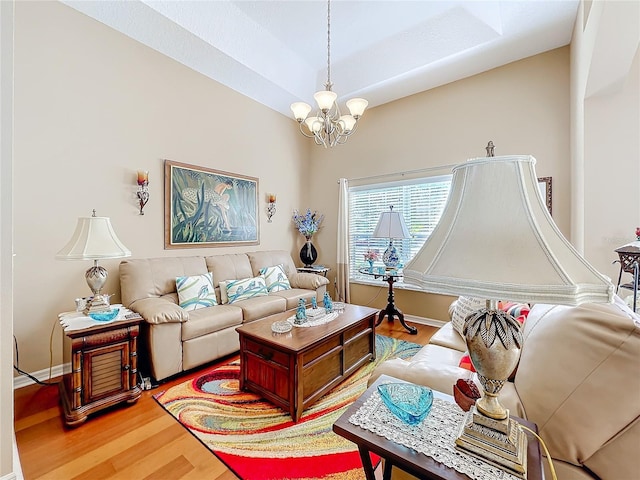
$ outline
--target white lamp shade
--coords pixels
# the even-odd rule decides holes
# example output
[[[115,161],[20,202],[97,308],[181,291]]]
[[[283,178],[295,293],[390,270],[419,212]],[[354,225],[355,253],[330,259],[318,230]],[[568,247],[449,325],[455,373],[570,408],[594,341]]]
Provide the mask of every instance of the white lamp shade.
[[[368,105],[368,101],[362,98],[354,98],[347,101],[346,105],[350,112],[356,119],[363,115],[364,111]]]
[[[400,212],[394,211],[392,206],[390,210],[381,213],[377,224],[372,236],[374,238],[387,238],[391,239],[396,238],[410,238],[410,234],[402,216]]]
[[[322,90],[324,91],[319,91],[314,94],[314,98],[316,101],[320,110],[325,111],[325,112],[331,109],[337,97],[337,94],[331,91],[327,90]]]
[[[452,295],[465,295],[479,298],[555,304],[576,305],[586,302],[600,303],[613,301],[614,288],[610,281],[594,269],[567,241],[552,220],[540,193],[534,168],[535,158],[528,156],[504,156],[474,159],[455,167],[448,201],[439,223],[420,251],[406,266],[404,272],[405,282],[420,286],[424,291]]]
[[[113,229],[109,217],[79,217],[75,231],[70,241],[57,253],[56,258],[64,260],[87,260],[120,258],[132,256],[130,250],[126,248],[118,238]]]
[[[324,120],[323,118],[315,116],[311,116],[313,117],[308,117],[305,121],[305,123],[310,131],[314,133],[315,133],[319,132],[322,128]]]
[[[291,105],[291,109],[293,113],[295,119],[299,121],[303,121],[311,111],[312,107],[304,102],[296,102]]]
[[[351,115],[342,115],[339,121],[342,126],[343,131],[347,133],[352,131],[356,123],[356,119]]]

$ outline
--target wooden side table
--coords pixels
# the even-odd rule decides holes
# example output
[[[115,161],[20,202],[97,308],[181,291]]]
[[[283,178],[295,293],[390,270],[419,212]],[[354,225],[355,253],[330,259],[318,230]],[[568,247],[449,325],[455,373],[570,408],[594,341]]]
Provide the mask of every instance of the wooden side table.
[[[313,267],[298,267],[297,270],[299,272],[314,273],[326,277],[328,272],[330,269],[329,267],[319,266],[315,266],[317,267],[311,266]]]
[[[403,312],[398,309],[395,304],[394,295],[393,284],[401,278],[402,278],[402,274],[397,272],[393,274],[391,271],[379,272],[367,269],[360,269],[359,273],[372,276],[376,279],[380,278],[384,281],[388,283],[388,303],[386,307],[380,311],[376,326],[382,322],[385,316],[387,316],[389,322],[394,322],[394,316],[398,318],[402,326],[411,334],[417,334],[417,328],[406,324]]]
[[[633,292],[633,303],[632,308],[635,313],[637,310],[637,304],[638,292],[640,285],[640,278],[639,274],[640,266],[640,249],[629,246],[623,246],[614,251],[619,254],[620,270],[616,289],[616,293],[618,293],[620,287],[634,291]],[[623,284],[621,282],[623,272],[632,274],[633,278],[632,282]]]
[[[137,382],[137,338],[139,334],[139,325],[143,318],[136,314],[124,320],[115,321],[78,330],[65,331],[63,339],[63,356],[65,365],[71,364],[71,369],[63,375],[63,379],[59,384],[59,390],[65,421],[68,426],[77,426],[84,422],[88,415],[121,402],[136,403],[142,392]]]
[[[349,418],[361,407],[369,396],[376,390],[378,385],[392,381],[402,381],[386,375],[381,375],[354,404],[345,411],[333,425],[333,432],[355,443],[358,447],[367,480],[375,480],[374,470],[371,462],[370,451],[385,459],[385,464],[383,480],[389,480],[391,473],[391,467],[395,466],[421,479],[442,480],[469,480],[469,477],[436,461],[430,457],[405,446],[391,441],[374,433],[353,424],[349,422]],[[528,452],[527,480],[544,480],[541,454],[538,441],[534,438],[528,437]],[[537,430],[535,424],[515,417],[511,417],[535,431]],[[453,402],[453,397],[433,390],[433,395]]]

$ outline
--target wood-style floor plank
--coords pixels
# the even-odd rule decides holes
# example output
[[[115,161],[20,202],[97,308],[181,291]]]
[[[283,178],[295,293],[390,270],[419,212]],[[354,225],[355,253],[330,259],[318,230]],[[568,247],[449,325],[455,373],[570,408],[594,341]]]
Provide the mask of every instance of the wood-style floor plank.
[[[238,359],[238,355],[232,355],[188,374],[173,378],[153,390],[143,392],[141,398],[133,405],[123,404],[92,415],[85,423],[76,428],[67,428],[64,424],[59,403],[57,387],[34,385],[15,390],[15,431],[23,472],[25,480],[96,480],[176,479],[238,480],[236,476],[211,452],[156,403],[152,396],[174,385],[181,383],[191,376]],[[418,335],[409,335],[398,322],[383,321],[376,333],[425,345],[437,328],[417,324]]]

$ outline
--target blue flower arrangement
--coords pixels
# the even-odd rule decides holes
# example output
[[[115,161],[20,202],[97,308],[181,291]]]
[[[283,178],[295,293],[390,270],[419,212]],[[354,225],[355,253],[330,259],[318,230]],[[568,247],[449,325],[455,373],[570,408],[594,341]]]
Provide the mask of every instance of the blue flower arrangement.
[[[318,215],[317,211],[312,213],[308,208],[303,216],[299,214],[298,210],[294,210],[292,219],[299,232],[308,240],[317,232],[324,218],[323,214]]]

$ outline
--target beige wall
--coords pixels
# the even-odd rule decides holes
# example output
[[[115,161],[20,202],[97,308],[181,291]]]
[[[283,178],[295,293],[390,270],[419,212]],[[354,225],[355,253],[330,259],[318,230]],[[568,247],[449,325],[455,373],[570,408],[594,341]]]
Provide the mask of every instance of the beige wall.
[[[97,214],[110,217],[117,235],[136,257],[192,255],[281,248],[298,252],[288,212],[304,203],[303,175],[309,146],[299,134],[293,121],[197,73],[58,2],[20,2],[16,4],[15,55],[15,161],[14,184],[15,229],[14,326],[20,354],[20,366],[29,372],[48,368],[50,333],[57,323],[57,313],[74,309],[73,299],[90,293],[83,276],[91,261],[58,261],[53,258],[71,237],[78,216],[88,216],[95,207]],[[241,248],[163,250],[163,158],[258,177],[260,193],[260,245]],[[150,199],[143,216],[138,215],[135,178],[136,169],[150,170]],[[119,295],[117,260],[101,262],[110,272],[105,292]],[[278,212],[271,223],[266,223],[265,192],[278,192]],[[53,366],[61,364],[61,331],[56,327],[53,336]]]
[[[14,15],[12,2],[0,2],[0,200],[0,363],[0,479],[16,478],[14,473],[19,471],[19,461],[13,458],[14,431],[13,422],[13,399],[12,350],[13,316],[12,277],[13,273],[12,262],[13,233],[12,228],[12,148],[13,126],[12,118],[13,86],[13,23]]]
[[[579,17],[585,20],[575,25],[571,52],[572,74],[571,101],[573,133],[571,142],[573,168],[572,227],[577,243],[584,246],[584,256],[601,272],[617,282],[620,265],[611,263],[618,258],[615,249],[635,239],[635,228],[640,226],[640,84],[640,2],[609,1],[593,3],[588,11],[580,10]],[[622,289],[620,295],[624,297],[632,293]],[[630,281],[631,277],[626,273],[622,282]]]
[[[310,175],[314,180],[311,185],[310,207],[326,214],[324,226],[314,240],[319,249],[319,261],[335,268],[336,246],[337,179],[341,177],[352,178],[395,173],[464,162],[468,158],[485,156],[487,141],[492,140],[496,146],[495,155],[530,154],[537,158],[536,171],[539,177],[553,177],[553,217],[564,234],[568,237],[570,224],[569,209],[570,194],[569,175],[569,47],[564,47],[369,110],[365,113],[356,133],[346,144],[332,150],[314,149],[311,154]],[[440,319],[447,318],[442,300],[419,292],[403,292],[397,299],[398,307],[406,313]],[[376,295],[378,287],[354,286],[352,301],[366,303]],[[371,304],[380,307],[380,298],[386,305],[386,295],[380,293]],[[334,89],[339,92],[339,82]]]

